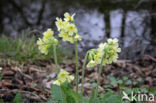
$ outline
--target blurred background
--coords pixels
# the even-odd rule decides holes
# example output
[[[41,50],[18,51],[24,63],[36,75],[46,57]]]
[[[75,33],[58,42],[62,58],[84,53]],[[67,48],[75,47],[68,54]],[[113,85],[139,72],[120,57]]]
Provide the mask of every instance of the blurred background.
[[[83,37],[83,42],[79,43],[79,51],[83,55],[88,49],[97,47],[100,42],[105,42],[109,38],[116,38],[120,39],[120,46],[122,49],[122,53],[120,53],[120,58],[125,59],[136,59],[141,56],[147,54],[156,57],[156,13],[155,15],[156,8],[156,4],[155,0],[0,0],[0,35],[6,35],[12,38],[20,37],[25,34],[29,37],[36,36],[40,36],[42,32],[48,28],[53,28],[56,34],[57,34],[55,23],[56,17],[63,17],[64,12],[76,13],[75,20],[76,18],[76,24],[79,30],[79,34]]]

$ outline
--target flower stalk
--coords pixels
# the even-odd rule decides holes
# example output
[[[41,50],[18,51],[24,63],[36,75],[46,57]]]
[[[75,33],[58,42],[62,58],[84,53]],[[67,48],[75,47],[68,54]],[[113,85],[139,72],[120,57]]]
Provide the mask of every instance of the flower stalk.
[[[97,85],[95,93],[95,97],[97,97],[98,93],[98,89],[100,84],[100,80],[102,69],[103,65],[102,64],[104,59],[104,55],[103,54],[101,61],[99,69],[98,76]]]
[[[57,45],[53,45],[53,47],[54,59],[56,67],[56,71],[58,75],[59,71],[57,59],[56,46]]]
[[[76,65],[76,92],[78,92],[78,86],[79,80],[78,75],[79,77],[78,68],[78,54],[77,41],[75,41],[75,53]]]
[[[88,56],[88,51],[85,56],[85,57],[82,69],[82,77],[81,88],[81,92],[83,95],[84,86],[83,88],[84,82],[84,80],[85,68]]]

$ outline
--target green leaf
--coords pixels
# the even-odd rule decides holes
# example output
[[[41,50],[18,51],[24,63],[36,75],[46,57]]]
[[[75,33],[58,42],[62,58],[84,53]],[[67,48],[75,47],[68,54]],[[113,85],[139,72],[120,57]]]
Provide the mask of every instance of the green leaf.
[[[109,79],[112,85],[116,85],[117,83],[117,81],[115,77],[109,77]]]
[[[49,89],[47,88],[44,89],[45,92],[49,92]]]
[[[102,102],[101,102],[100,98],[94,98],[92,102],[90,103],[104,103]]]
[[[126,85],[131,85],[132,83],[131,79],[130,81],[129,79],[126,83]]]
[[[142,82],[142,78],[137,78],[136,81],[138,82]]]
[[[156,89],[152,88],[149,88],[150,93],[154,94],[155,96],[156,94]]]
[[[126,77],[125,75],[123,78],[124,81],[127,81],[128,79],[127,75]]]
[[[4,103],[3,99],[0,99],[0,103]]]
[[[65,96],[66,94],[67,103],[80,103],[80,95],[76,93],[76,92],[71,89],[67,89],[69,90],[64,90]]]
[[[63,95],[64,99],[62,99],[67,101],[65,102],[63,103],[82,103],[82,97],[84,97],[74,91],[72,88],[72,86],[68,83],[63,83],[65,84],[61,85],[61,89],[64,96]]]
[[[47,103],[59,103],[51,98],[49,98]]]
[[[113,92],[111,91],[109,92],[108,92],[102,96],[102,101],[104,101],[109,98],[109,97],[113,95]]]
[[[107,88],[111,89],[114,87],[111,85],[104,85],[104,88],[109,89]]]
[[[93,83],[88,87],[92,88],[96,88],[97,84],[95,83]]]
[[[18,92],[15,97],[13,101],[13,103],[22,103],[22,96],[20,92]]]
[[[127,94],[131,94],[132,90],[131,88],[124,88],[124,89]]]
[[[112,76],[108,78],[110,79],[108,80],[112,81],[116,81],[115,77]]]
[[[89,82],[94,83],[96,81],[94,79],[90,79]]]
[[[140,91],[139,88],[133,88],[132,91],[133,89],[134,93],[138,93]]]
[[[89,102],[89,103],[93,103],[93,100],[95,96],[95,90],[93,88],[92,93],[90,97]]]
[[[144,93],[148,93],[148,90],[145,88],[140,88],[141,92]]]
[[[87,97],[82,97],[82,103],[89,103],[89,101]]]
[[[121,80],[116,81],[120,84],[123,84],[123,81]]]
[[[133,85],[137,85],[137,82],[133,82]]]
[[[122,103],[122,95],[120,94],[111,95],[111,93],[110,94],[107,94],[107,96],[106,97],[104,97],[105,99],[103,99],[103,101],[101,103]],[[107,98],[106,98],[107,97]]]
[[[34,83],[33,86],[36,87],[37,85],[37,83]]]
[[[124,101],[121,102],[123,103],[132,103],[130,101],[126,100]]]
[[[63,99],[62,94],[63,96],[61,89],[61,87],[56,85],[53,85],[52,88],[52,92],[51,90],[52,94],[52,98],[55,100],[59,101],[59,103],[63,103]]]
[[[120,88],[124,88],[126,86],[124,84],[120,84],[119,86]]]

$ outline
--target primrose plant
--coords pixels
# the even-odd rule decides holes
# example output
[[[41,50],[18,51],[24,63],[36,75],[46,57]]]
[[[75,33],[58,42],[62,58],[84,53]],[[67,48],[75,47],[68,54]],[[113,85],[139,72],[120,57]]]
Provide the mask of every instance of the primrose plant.
[[[48,54],[48,52],[49,48],[53,47],[54,58],[56,66],[56,68],[57,74],[59,72],[57,60],[56,47],[58,43],[58,40],[57,39],[53,37],[54,32],[50,29],[46,29],[48,30],[43,33],[43,38],[39,38],[37,42],[38,47],[39,45],[39,50],[42,51],[40,52],[46,55]]]
[[[92,49],[87,52],[86,57],[87,58],[88,55],[89,63],[88,62],[87,67],[93,67],[99,64],[100,64],[98,75],[97,85],[96,89],[95,96],[97,96],[98,90],[98,88],[100,84],[100,76],[102,71],[102,67],[108,64],[111,64],[112,62],[116,62],[118,57],[118,52],[119,52],[122,50],[119,48],[118,41],[115,37],[115,39],[108,39],[106,43],[102,43],[98,46],[100,47],[96,49]],[[85,59],[84,66],[83,65],[82,81],[81,92],[83,92],[83,91],[84,75],[86,59]]]
[[[111,64],[112,62],[116,62],[118,58],[118,54],[121,50],[119,47],[118,43],[118,39],[114,38],[116,39],[108,39],[106,43],[101,43],[97,49],[93,49],[89,50],[86,54],[82,68],[81,93],[82,96],[84,90],[83,89],[85,69],[87,61],[88,58],[88,61],[87,68],[96,67],[94,66],[100,65],[98,73],[98,77],[96,90],[95,93],[95,97],[97,97],[98,93],[98,88],[100,84],[100,78],[103,66],[108,65],[106,64]],[[58,36],[62,38],[63,41],[68,42],[75,45],[75,51],[76,75],[76,92],[74,93],[74,91],[70,90],[66,91],[65,93],[67,94],[73,94],[72,97],[76,93],[77,93],[77,97],[79,97],[78,94],[79,75],[78,72],[78,53],[77,42],[82,40],[81,36],[78,34],[78,30],[75,24],[75,22],[74,18],[75,14],[71,15],[69,13],[65,13],[64,15],[64,19],[60,18],[57,17],[55,23],[57,27],[59,33]],[[53,36],[54,32],[53,33],[52,29],[49,29],[43,33],[43,38],[39,38],[37,42],[39,49],[43,54],[47,55],[49,51],[48,52],[49,48],[53,48],[54,58],[56,66],[57,72],[57,78],[53,83],[54,85],[61,86],[67,83],[69,84],[73,79],[74,81],[74,76],[70,75],[67,71],[63,69],[59,69],[58,66],[57,60],[56,47],[58,44],[58,40]],[[70,96],[62,96],[65,98],[70,97],[71,95]],[[73,103],[81,103],[79,102],[70,102]],[[72,98],[76,99],[76,95]],[[62,90],[67,90],[65,89],[64,89]],[[67,92],[71,91],[70,92],[70,93]],[[63,93],[63,94],[64,95],[66,94]],[[68,100],[67,98],[66,100]],[[66,103],[65,101],[64,103]]]
[[[64,15],[65,17],[63,21],[62,19],[57,17],[56,19],[57,21],[55,22],[59,32],[59,37],[61,37],[63,41],[65,41],[69,42],[73,44],[75,44],[75,50],[76,66],[76,92],[78,92],[78,85],[79,81],[78,77],[79,79],[78,75],[79,77],[78,72],[78,54],[77,41],[80,40],[81,40],[81,36],[79,36],[77,27],[76,27],[74,18],[75,14],[74,13],[71,17],[69,14],[70,13],[65,13]]]

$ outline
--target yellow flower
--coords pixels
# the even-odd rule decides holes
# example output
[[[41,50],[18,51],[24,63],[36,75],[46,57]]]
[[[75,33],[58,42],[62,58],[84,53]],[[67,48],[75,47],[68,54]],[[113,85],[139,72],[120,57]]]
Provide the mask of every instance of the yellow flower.
[[[48,51],[50,47],[54,46],[52,45],[57,45],[58,44],[58,40],[57,39],[53,37],[54,32],[50,29],[46,29],[48,30],[43,33],[43,38],[41,39],[40,37],[37,41],[37,44],[39,48],[39,49],[41,52],[42,53],[46,55],[47,55],[49,51]]]
[[[87,65],[88,69],[89,67],[93,67],[97,65],[97,63],[93,60],[91,60]]]
[[[61,82],[58,80],[56,80],[52,83],[59,86],[60,86]]]
[[[44,34],[43,39],[47,39],[53,36],[54,32],[50,29],[46,29],[48,30],[44,32],[43,34],[43,36]]]
[[[63,27],[64,25],[64,23],[61,18],[56,17],[58,18],[56,18],[57,21],[55,23],[58,29],[59,32]]]
[[[118,58],[118,53],[122,51],[121,50],[119,47],[118,43],[118,39],[114,38],[116,39],[108,39],[106,43],[102,43],[100,44],[98,50],[97,48],[96,52],[92,50],[89,52],[88,51],[89,55],[89,58],[90,60],[87,66],[88,67],[92,67],[96,66],[96,65],[101,63],[102,57],[104,56],[102,65],[111,64],[112,62],[116,62]]]
[[[48,54],[48,49],[47,45],[43,46],[40,46],[39,49],[41,52],[42,53],[46,55]]]
[[[69,24],[71,23],[67,21],[63,21],[63,26],[62,30],[66,30],[65,29],[68,25]]]
[[[75,40],[74,39],[72,36],[69,36],[68,40],[70,43],[74,43]]]
[[[63,22],[62,19],[56,18],[57,22],[56,20],[56,25],[59,32],[59,37],[61,37],[63,41],[67,41],[71,43],[73,43],[78,40],[82,40],[81,36],[79,35],[78,34],[78,30],[74,22],[74,15],[75,15],[74,13],[71,17],[69,14],[70,13],[66,13],[65,14],[64,13],[65,17]]]
[[[74,43],[74,39],[73,36],[69,36],[68,33],[61,31],[63,32],[61,32],[58,34],[60,38],[61,36],[63,41],[67,41],[71,43]]]
[[[57,77],[57,80],[56,80],[52,83],[55,84],[59,86],[65,82],[69,82],[70,83],[74,78],[74,76],[70,75],[69,74],[66,70],[62,69],[61,69]]]
[[[61,68],[59,75],[58,73],[58,78],[61,79],[67,78],[69,74],[68,72],[62,69]]]
[[[73,34],[78,32],[78,31],[75,25],[70,23],[70,24],[67,25],[65,29],[66,33],[67,31],[70,36],[75,35]]]
[[[68,38],[68,33],[63,33],[62,37],[64,38]]]
[[[41,46],[45,44],[44,43],[40,37],[37,41],[37,45]]]
[[[109,43],[118,43],[118,39],[117,38],[113,39],[112,40],[111,38],[106,41]]]
[[[80,35],[76,34],[74,38],[77,40],[80,40],[81,42],[82,38]]]
[[[65,16],[64,20],[67,21],[74,21],[75,12],[71,17],[70,14],[66,12],[64,15]]]
[[[73,80],[74,80],[74,75],[73,77],[72,75],[68,77],[67,80],[69,83]]]
[[[40,49],[41,53],[46,54],[48,53],[48,51],[47,47],[41,38],[40,37],[37,41],[37,45],[39,46],[39,51]]]

